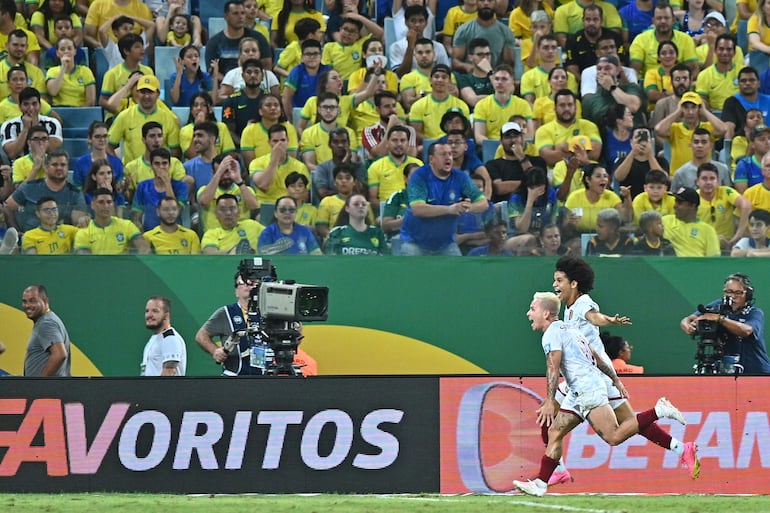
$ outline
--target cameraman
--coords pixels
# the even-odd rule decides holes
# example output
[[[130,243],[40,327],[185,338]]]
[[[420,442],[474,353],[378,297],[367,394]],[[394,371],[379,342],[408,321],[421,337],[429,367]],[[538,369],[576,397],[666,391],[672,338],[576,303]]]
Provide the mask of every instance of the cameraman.
[[[715,313],[701,313],[697,311],[681,320],[680,327],[685,333],[692,335],[696,334],[698,319],[715,321],[720,325],[719,336],[725,342],[724,355],[740,355],[738,363],[742,365],[746,374],[770,374],[770,362],[763,337],[764,321],[764,314],[762,310],[754,306],[754,292],[749,277],[743,274],[736,273],[727,277],[724,284],[723,297],[706,305],[706,309],[722,310],[725,314]]]
[[[223,366],[222,375],[228,376],[251,375],[262,375],[262,369],[250,366],[250,354],[251,342],[248,336],[242,336],[238,342],[237,353],[235,349],[229,353],[222,347],[223,342],[235,332],[246,332],[249,322],[259,322],[259,314],[249,315],[248,310],[249,300],[252,289],[259,286],[261,279],[250,279],[243,277],[239,271],[234,278],[235,295],[237,302],[223,306],[214,312],[196,334],[195,340],[203,350],[210,354],[215,362]],[[215,337],[219,337],[220,345],[214,342]]]

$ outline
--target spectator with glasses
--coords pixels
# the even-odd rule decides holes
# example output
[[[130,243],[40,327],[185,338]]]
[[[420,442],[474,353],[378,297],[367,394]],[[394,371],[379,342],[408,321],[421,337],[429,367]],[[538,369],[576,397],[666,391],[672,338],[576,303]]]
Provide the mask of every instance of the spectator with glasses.
[[[296,200],[290,196],[282,196],[277,201],[271,222],[260,235],[258,244],[260,255],[292,255],[301,254],[320,255],[322,252],[312,231],[308,226],[297,223],[295,219],[298,208]]]

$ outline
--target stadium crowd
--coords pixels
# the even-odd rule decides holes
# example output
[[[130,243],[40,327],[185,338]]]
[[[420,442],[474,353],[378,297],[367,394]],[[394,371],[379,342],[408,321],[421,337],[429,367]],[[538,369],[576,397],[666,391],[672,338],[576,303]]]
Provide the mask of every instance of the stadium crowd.
[[[770,205],[770,8],[766,0],[738,0],[734,17],[720,0],[565,0],[360,0],[229,0],[222,5],[221,18],[194,14],[189,0],[0,0],[0,184],[2,253],[314,254],[592,255],[769,256]]]

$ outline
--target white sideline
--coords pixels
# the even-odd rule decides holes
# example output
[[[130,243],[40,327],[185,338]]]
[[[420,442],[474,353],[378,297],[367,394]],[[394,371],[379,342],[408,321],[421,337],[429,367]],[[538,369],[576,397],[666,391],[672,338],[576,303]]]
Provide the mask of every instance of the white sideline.
[[[510,506],[518,506],[535,507],[545,509],[553,509],[561,511],[567,511],[585,513],[622,513],[620,511],[600,509],[584,508],[534,501],[517,501],[509,503]],[[385,499],[423,501],[442,502],[462,502],[461,500],[450,497],[424,497],[410,496],[388,495],[375,495],[375,497]]]

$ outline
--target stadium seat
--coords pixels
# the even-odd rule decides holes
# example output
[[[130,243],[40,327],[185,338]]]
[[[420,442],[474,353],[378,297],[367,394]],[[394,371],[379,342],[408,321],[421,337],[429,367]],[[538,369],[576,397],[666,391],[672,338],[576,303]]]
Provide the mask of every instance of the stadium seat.
[[[596,235],[596,233],[585,233],[581,234],[581,256],[585,256],[587,252],[587,248],[590,241],[592,237]]]
[[[94,50],[94,63],[95,75],[97,91],[97,95],[100,94],[104,75],[109,69],[109,64],[105,54],[103,48],[98,48]]]
[[[429,156],[428,154],[431,144],[435,143],[438,139],[424,139],[423,142],[423,159],[422,159],[424,163],[428,163],[429,161]]]
[[[67,152],[70,158],[70,163],[72,164],[75,158],[85,154],[89,151],[89,146],[86,138],[64,138],[63,140],[62,149]]]
[[[203,25],[208,27],[209,38],[225,29],[226,23],[223,17],[213,17],[208,19],[207,25]],[[203,20],[200,21],[204,24]]]
[[[300,119],[301,119],[301,112],[302,108],[300,107],[294,107],[292,111],[293,119],[293,124],[296,130],[298,128],[298,124]]]
[[[161,84],[165,84],[166,80],[168,80],[176,70],[176,66],[175,61],[179,53],[179,48],[171,46],[155,46],[155,74]]]
[[[524,71],[523,63],[521,57],[521,46],[515,46],[514,71],[514,81],[520,81]]]
[[[171,108],[175,115],[176,114],[180,121],[180,126],[184,126],[188,123],[190,108],[181,106],[177,107],[176,106]],[[214,114],[218,122],[222,120],[222,106],[214,106]]]
[[[285,48],[274,48],[273,51],[273,64],[277,64],[278,61],[280,56],[284,49]]]
[[[392,17],[386,17],[384,20],[384,32],[385,54],[388,58],[388,63],[392,62],[390,51],[390,46],[396,42],[394,22]]]
[[[482,159],[484,163],[494,159],[495,154],[500,144],[500,141],[495,139],[486,139],[483,141],[482,152]]]
[[[737,24],[737,42],[738,46],[742,49],[745,55],[748,51],[748,45],[747,22],[749,20],[739,20]]]
[[[222,30],[222,28],[214,32],[210,32],[212,27],[210,21],[213,19],[220,18],[224,24],[224,17],[223,19],[224,12],[223,7],[224,3],[222,3],[210,0],[200,0],[199,17],[203,27],[208,27],[209,31],[209,37],[214,34]]]
[[[62,117],[62,129],[64,138],[87,138],[88,128],[93,121],[103,121],[103,111],[101,107],[56,107],[55,111]]]

